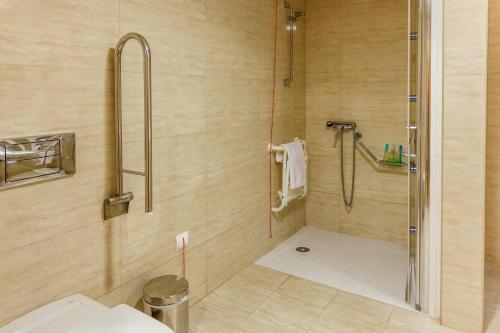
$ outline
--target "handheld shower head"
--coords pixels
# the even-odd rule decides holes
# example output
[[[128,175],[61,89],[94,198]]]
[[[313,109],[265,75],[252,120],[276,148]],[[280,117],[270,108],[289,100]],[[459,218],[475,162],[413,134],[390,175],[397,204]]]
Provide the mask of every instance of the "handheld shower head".
[[[299,17],[305,16],[305,12],[300,11],[296,11],[294,15],[297,19]]]

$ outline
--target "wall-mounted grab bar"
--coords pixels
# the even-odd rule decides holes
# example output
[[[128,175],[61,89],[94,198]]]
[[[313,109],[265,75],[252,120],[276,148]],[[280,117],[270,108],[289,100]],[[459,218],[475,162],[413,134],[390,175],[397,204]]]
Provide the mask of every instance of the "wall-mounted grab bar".
[[[116,195],[105,200],[104,205],[104,218],[107,219],[128,213],[128,206],[133,197],[131,192],[124,193],[123,188],[123,173],[145,176],[145,213],[153,212],[152,168],[152,99],[151,66],[151,52],[149,44],[143,36],[137,33],[128,33],[119,40],[116,46],[114,54],[115,86],[115,123],[116,145]],[[141,46],[143,53],[144,93],[144,127],[145,171],[143,172],[123,169],[123,151],[122,128],[122,80],[121,75],[122,65],[121,61],[123,48],[127,42],[132,39],[136,40]]]
[[[377,158],[361,140],[362,138],[362,134],[358,132],[355,135],[355,137],[356,143],[360,145],[363,149],[370,157],[376,163],[381,166],[389,166],[404,167],[408,165],[405,163],[390,162],[382,160]]]

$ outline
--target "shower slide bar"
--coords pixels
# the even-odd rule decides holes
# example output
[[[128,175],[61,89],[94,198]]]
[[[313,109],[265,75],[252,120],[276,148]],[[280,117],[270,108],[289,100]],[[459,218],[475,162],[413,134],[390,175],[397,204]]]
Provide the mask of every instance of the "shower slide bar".
[[[130,202],[133,198],[133,192],[124,192],[123,185],[123,173],[145,177],[145,213],[151,213],[153,209],[152,156],[152,100],[151,65],[151,51],[148,41],[141,35],[137,33],[128,33],[119,40],[115,48],[114,55],[115,87],[115,127],[116,149],[116,195],[104,200],[104,219],[108,219],[129,213],[128,212]],[[122,55],[123,49],[127,42],[132,39],[136,40],[142,48],[143,56],[144,106],[144,160],[145,172],[123,169],[123,163],[122,106]]]
[[[305,181],[304,185],[302,189],[290,189],[290,169],[288,166],[288,156],[287,151],[284,144],[278,146],[269,144],[268,151],[276,153],[276,161],[282,163],[282,183],[281,190],[277,191],[281,202],[279,207],[272,207],[272,212],[278,212],[283,210],[287,206],[290,201],[297,199],[301,199],[305,197],[307,193],[307,177],[305,177]],[[305,156],[305,172],[307,175],[307,169],[308,157],[306,148],[306,142],[295,137],[294,141],[299,142],[303,145],[304,152]]]
[[[284,3],[284,8],[289,10],[289,14],[287,16],[289,23],[289,28],[288,26],[289,32],[289,77],[284,80],[284,86],[290,87],[294,80],[294,32],[296,28],[295,23],[300,16],[305,16],[305,12],[294,11],[294,6],[290,2],[285,0]]]

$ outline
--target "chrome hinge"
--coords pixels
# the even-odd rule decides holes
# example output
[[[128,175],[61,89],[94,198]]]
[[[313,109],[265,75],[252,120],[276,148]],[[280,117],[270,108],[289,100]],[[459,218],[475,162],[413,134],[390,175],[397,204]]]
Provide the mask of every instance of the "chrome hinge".
[[[414,226],[410,226],[409,229],[409,233],[413,235],[416,234],[417,230],[418,229]]]
[[[409,39],[412,40],[418,40],[419,34],[418,32],[411,32],[409,35]]]
[[[413,103],[418,102],[418,96],[416,95],[410,95],[409,97],[409,101]]]

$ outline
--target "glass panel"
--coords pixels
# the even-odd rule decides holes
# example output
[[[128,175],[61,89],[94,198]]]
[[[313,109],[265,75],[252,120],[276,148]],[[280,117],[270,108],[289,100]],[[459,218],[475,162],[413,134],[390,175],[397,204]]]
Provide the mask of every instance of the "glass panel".
[[[409,0],[409,55],[408,60],[409,64],[408,89],[409,96],[408,103],[408,142],[407,151],[409,191],[408,216],[409,235],[408,250],[409,259],[408,266],[408,276],[406,298],[407,302],[413,305],[417,304],[416,296],[418,293],[418,271],[417,259],[418,261],[417,246],[418,204],[418,179],[416,171],[417,137],[419,104],[420,68],[421,29],[420,24],[420,0]]]

